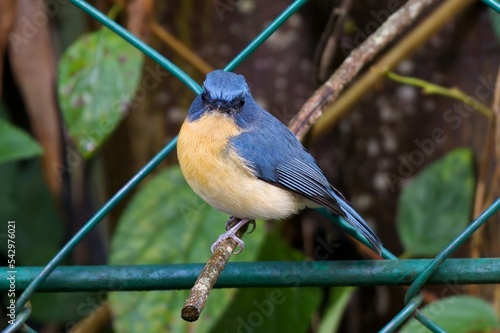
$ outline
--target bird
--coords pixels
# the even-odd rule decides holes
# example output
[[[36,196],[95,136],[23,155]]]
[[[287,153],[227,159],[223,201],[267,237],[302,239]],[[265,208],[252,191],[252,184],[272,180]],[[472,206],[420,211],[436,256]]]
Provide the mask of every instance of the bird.
[[[277,220],[289,217],[307,207],[312,208],[325,207],[329,212],[342,218],[363,235],[376,253],[381,254],[382,244],[378,237],[365,221],[346,200],[328,181],[314,159],[289,129],[281,121],[257,104],[249,88],[243,75],[221,70],[216,70],[207,74],[200,93],[192,103],[178,135],[177,150],[179,164],[184,177],[193,191],[213,207],[231,216],[226,225],[226,230],[211,247],[212,252],[219,243],[228,238],[234,239],[241,252],[245,244],[235,233],[245,224],[252,223],[255,228],[255,219],[270,220]]]

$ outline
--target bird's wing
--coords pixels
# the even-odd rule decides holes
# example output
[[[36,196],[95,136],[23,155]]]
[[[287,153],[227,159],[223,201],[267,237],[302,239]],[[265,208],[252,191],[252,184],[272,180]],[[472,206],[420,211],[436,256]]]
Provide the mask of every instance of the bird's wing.
[[[304,196],[310,200],[323,206],[328,208],[335,213],[343,218],[356,229],[360,231],[366,238],[377,252],[381,254],[381,242],[373,231],[364,220],[336,190],[327,182],[328,187],[325,186],[326,179],[316,165],[309,165],[298,159],[293,158],[283,164],[279,164],[276,168],[278,176],[278,183]]]
[[[316,203],[327,208],[344,219],[363,234],[380,254],[381,242],[363,219],[349,204],[338,191],[332,187],[317,165],[314,159],[284,124],[270,115],[261,114],[262,120],[258,126],[233,138],[231,143],[238,155],[242,157],[258,178],[275,185],[283,187],[295,192]]]

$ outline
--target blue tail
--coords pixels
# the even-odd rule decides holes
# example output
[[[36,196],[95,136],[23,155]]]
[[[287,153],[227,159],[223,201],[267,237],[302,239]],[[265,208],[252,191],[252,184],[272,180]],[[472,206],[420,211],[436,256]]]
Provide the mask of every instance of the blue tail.
[[[382,249],[382,243],[374,232],[357,212],[344,200],[336,195],[337,202],[345,214],[346,221],[363,234],[372,246],[372,249],[381,255]]]

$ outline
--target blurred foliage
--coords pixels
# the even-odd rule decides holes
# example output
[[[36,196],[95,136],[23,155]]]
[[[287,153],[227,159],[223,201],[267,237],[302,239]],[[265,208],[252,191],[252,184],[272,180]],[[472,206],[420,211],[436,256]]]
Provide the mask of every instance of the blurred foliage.
[[[107,28],[102,28],[97,31],[83,35],[66,50],[59,64],[59,71],[58,90],[59,100],[66,126],[80,153],[87,158],[93,155],[114,130],[125,115],[139,83],[143,61],[143,54],[127,42]]]
[[[16,127],[9,122],[5,105],[0,102],[0,164],[11,161],[20,160],[37,156],[42,154],[43,150],[36,140],[34,139],[27,133],[21,129]]]
[[[163,170],[148,181],[133,198],[120,220],[111,245],[110,264],[164,264],[206,262],[211,255],[210,248],[211,242],[216,239],[224,229],[224,221],[228,219],[227,215],[212,208],[200,199],[190,188],[185,181],[179,167],[175,166]],[[114,323],[117,332],[159,332],[164,331],[179,332],[193,329],[197,332],[208,332],[215,321],[230,303],[236,293],[235,289],[221,289],[212,291],[203,314],[203,319],[197,323],[191,324],[181,320],[180,311],[189,291],[170,291],[111,293],[110,304],[116,316]],[[253,261],[263,240],[264,229],[261,225],[251,236],[245,237],[245,251],[233,259],[239,261]]]
[[[318,333],[326,333],[337,332],[341,323],[343,316],[345,310],[351,298],[352,294],[356,291],[357,287],[335,287],[331,289],[329,295],[329,300],[324,314],[322,320],[318,329]]]
[[[424,256],[429,257],[434,256],[442,250],[464,229],[471,219],[475,180],[473,164],[473,155],[471,149],[457,149],[450,152],[442,158],[423,169],[403,190],[400,197],[398,206],[397,229],[400,238],[405,250],[404,257]]]
[[[27,133],[4,120],[0,119],[0,163],[3,163],[16,160],[28,158],[40,155],[43,153],[41,146]]]
[[[2,184],[2,191],[0,191],[0,220],[4,221],[11,220],[16,220],[16,260],[19,265],[38,265],[43,264],[50,260],[60,247],[63,237],[63,224],[61,218],[55,209],[54,204],[43,178],[39,161],[33,159],[23,162],[11,162],[0,166],[0,184]],[[6,247],[2,245],[0,251],[6,254]]]
[[[96,157],[96,152],[116,129],[128,110],[138,86],[146,94],[135,97],[138,102],[149,99],[144,108],[165,114],[169,138],[175,134],[184,114],[180,107],[186,100],[177,96],[173,78],[167,93],[164,85],[158,88],[166,94],[159,97],[149,91],[147,85],[139,86],[143,62],[143,54],[105,28],[84,35],[69,46],[59,62],[58,97],[66,128],[81,154],[86,158]],[[318,321],[318,333],[336,332],[354,288],[331,288],[327,304],[321,304],[323,290],[311,288],[262,288],[234,290],[214,289],[199,323],[189,324],[181,321],[179,313],[188,291],[112,293],[110,302],[116,316],[114,323],[116,332],[170,332],[185,331],[208,332],[242,331],[265,332],[275,331],[306,332],[310,327],[311,319],[320,308],[324,311]],[[210,243],[223,231],[223,223],[227,216],[209,207],[189,189],[176,166],[161,171],[142,187],[122,216],[112,242],[110,264],[125,264],[205,262],[209,256]],[[28,135],[29,124],[22,129],[0,119],[0,171],[0,217],[4,220],[16,219],[16,251],[18,261],[24,265],[45,264],[56,252],[64,241],[64,232],[75,226],[75,221],[61,221],[75,208],[68,198],[56,209],[44,182],[38,161],[29,158],[42,154],[41,147]],[[461,149],[452,152],[423,170],[403,191],[399,199],[398,232],[407,256],[433,256],[448,244],[466,225],[470,219],[475,180],[471,150]],[[293,40],[306,43],[317,40],[297,33],[301,24],[294,23],[287,38],[274,38],[289,42],[289,48],[268,42],[269,49],[238,69],[252,80],[259,77],[259,99],[270,105],[278,116],[293,116],[314,86],[307,85],[310,44],[292,44]],[[236,22],[246,18],[244,11],[236,11],[218,26],[207,21],[213,7],[195,6],[201,20],[193,20],[194,14],[189,10],[177,11],[173,2],[164,18],[173,15],[180,25],[168,26],[184,38],[183,42],[213,64],[221,65],[262,28],[260,20],[248,25],[238,39]],[[450,332],[466,332],[486,330],[499,324],[490,305],[476,298],[459,296],[437,301],[423,308],[425,313]],[[91,293],[43,293],[32,296],[33,318],[47,323],[73,321],[90,314],[101,300]],[[265,236],[261,225],[255,233],[245,237],[246,251],[231,260],[303,260],[304,256],[291,248],[275,233]],[[73,12],[57,32],[63,49],[74,36],[85,30],[86,14],[72,6],[62,6],[55,19],[63,21],[65,11]],[[384,118],[371,118],[367,111],[356,128],[362,135],[378,137]],[[397,191],[390,196],[376,192],[377,196],[390,203],[380,206],[376,219],[391,210]],[[346,34],[358,35],[364,22],[351,17],[344,26]],[[354,158],[331,163],[330,175],[353,165]],[[346,177],[345,186],[353,193],[360,193],[355,183],[367,184],[364,178]],[[341,141],[354,142],[357,138],[342,129],[338,150],[350,147]],[[81,197],[90,194],[70,180],[65,189]],[[408,143],[398,146],[398,151],[384,151],[383,158],[394,158],[409,148]],[[89,179],[82,176],[85,162],[70,171],[84,185]],[[491,22],[498,40],[500,35],[499,15],[491,12]],[[423,327],[411,319],[402,332],[419,332]],[[103,182],[92,180],[89,186],[93,194],[103,189]],[[422,116],[416,112],[413,119],[401,112],[398,126]],[[451,146],[473,143],[465,133],[462,139],[451,142]],[[222,44],[224,37],[215,36],[217,31],[227,31],[232,43]],[[286,88],[276,94],[277,80],[284,80]],[[316,9],[310,17],[322,25],[318,17],[323,11]],[[77,207],[90,215],[96,207]],[[146,132],[152,128],[146,119],[142,128]],[[131,139],[145,133],[130,131]],[[373,156],[366,164],[381,162]],[[418,106],[419,102],[411,103],[401,98],[404,104]],[[283,104],[275,96],[285,95]],[[122,147],[115,145],[109,151],[117,151]],[[270,2],[265,12],[273,13]],[[282,63],[283,58],[298,62]],[[104,176],[112,179],[114,170]],[[371,171],[362,176],[371,179]],[[422,133],[411,131],[409,137]],[[304,22],[309,23],[307,15],[303,15]],[[171,59],[185,61],[174,55]],[[490,62],[481,60],[481,66]],[[143,20],[148,29],[150,22]]]
[[[44,181],[39,160],[32,159],[22,162],[13,162],[0,165],[0,184],[2,184],[2,191],[0,191],[0,221],[12,220],[16,221],[15,245],[16,265],[34,266],[46,264],[56,253],[62,245],[64,228],[61,218],[55,209],[53,200]],[[32,318],[45,322],[57,321],[62,322],[77,320],[88,313],[83,312],[80,310],[88,298],[94,297],[94,293],[71,293],[45,293],[35,294],[30,300],[33,308],[32,313]],[[0,252],[6,257],[7,247],[2,245],[7,241],[3,236],[0,240]]]
[[[485,301],[476,297],[466,296],[454,296],[452,297],[444,298],[434,302],[426,306],[421,309],[422,313],[438,325],[447,332],[460,333],[491,332],[493,328],[499,328],[499,322],[492,306]],[[427,333],[429,330],[412,317],[402,328],[400,333]]]
[[[257,333],[278,332],[285,332],[304,333],[308,332],[313,313],[317,310],[322,298],[321,288],[299,288],[301,281],[296,281],[298,287],[286,288],[248,288],[238,289],[226,311],[222,314],[210,332],[214,333],[227,332],[253,332]],[[304,260],[303,270],[312,269],[302,253],[293,249],[284,241],[279,233],[273,232],[267,236],[258,256],[255,260],[260,261],[295,261]],[[283,275],[281,278],[286,281],[288,277]]]

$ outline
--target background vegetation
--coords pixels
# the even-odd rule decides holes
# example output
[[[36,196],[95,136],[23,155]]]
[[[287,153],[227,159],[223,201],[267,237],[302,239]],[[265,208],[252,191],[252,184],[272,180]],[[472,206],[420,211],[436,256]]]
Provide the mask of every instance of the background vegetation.
[[[177,133],[194,96],[185,86],[135,49],[66,1],[2,0],[0,6],[0,221],[17,220],[17,260],[20,265],[44,265],[96,210]],[[495,129],[499,105],[495,92],[499,59],[500,17],[482,4],[464,0],[461,12],[440,19],[446,24],[393,70],[406,77],[381,78],[369,88],[354,80],[333,108],[349,105],[344,111],[329,110],[340,117],[321,117],[304,141],[334,186],[341,191],[374,228],[387,248],[404,258],[433,257],[498,196],[500,180],[500,136]],[[76,293],[42,293],[32,297],[33,313],[29,323],[39,331],[194,332],[376,332],[400,310],[405,288],[381,286],[372,288],[312,288],[215,290],[200,321],[190,325],[178,317],[186,292]],[[322,85],[355,47],[359,46],[404,1],[310,1],[236,70],[245,76],[259,104],[288,124],[316,89]],[[210,245],[222,231],[227,217],[206,205],[186,186],[173,155],[78,245],[65,265],[123,264],[155,264],[207,262]],[[206,72],[224,66],[288,5],[290,1],[168,1],[136,0],[129,2],[95,0],[94,5],[154,47],[201,83]],[[314,211],[307,211],[283,223],[259,221],[257,231],[245,238],[246,250],[232,260],[254,261],[378,259]],[[499,326],[500,294],[498,286],[443,287],[425,288],[426,313],[451,332],[488,331]],[[497,214],[458,255],[476,257],[499,256],[499,219]],[[376,66],[382,55],[366,65],[361,75],[386,70]],[[408,40],[403,35],[387,46],[386,54]],[[438,7],[439,2],[408,30],[416,29]],[[418,332],[419,324],[410,321],[401,331]],[[2,261],[7,263],[6,248],[2,246]],[[424,81],[407,80],[408,75]]]

